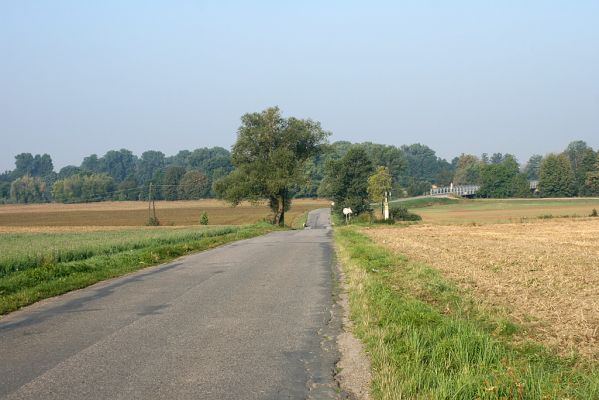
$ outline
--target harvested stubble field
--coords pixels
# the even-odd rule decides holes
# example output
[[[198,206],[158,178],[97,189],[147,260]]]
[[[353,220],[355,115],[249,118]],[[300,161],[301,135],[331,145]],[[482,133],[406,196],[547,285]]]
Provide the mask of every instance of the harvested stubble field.
[[[143,226],[148,220],[148,202],[100,202],[99,203],[67,204],[0,205],[0,232],[12,232],[28,230],[36,231],[35,227],[49,227],[54,230],[58,227],[88,227],[83,229],[89,230],[90,227],[127,226]],[[223,201],[213,200],[199,200],[195,201],[156,201],[156,215],[162,225],[169,226],[197,225],[202,212],[207,211],[210,225],[237,225],[257,222],[269,217],[269,210],[264,204],[256,205],[244,203],[236,207],[232,207]],[[290,225],[308,211],[317,208],[329,206],[328,201],[316,199],[298,199],[293,202],[291,210],[286,215],[286,223]]]
[[[582,218],[564,219],[560,218],[526,223],[485,224],[477,226],[453,225],[415,225],[399,228],[380,228],[363,230],[374,240],[413,260],[423,262],[441,271],[444,276],[471,292],[481,305],[504,312],[522,328],[519,337],[523,339],[531,338],[557,350],[562,355],[577,353],[599,361],[599,218]]]
[[[491,199],[461,200],[449,204],[418,208],[417,213],[422,216],[424,223],[439,224],[476,224],[520,222],[545,217],[562,217],[575,216],[584,217],[589,215],[593,209],[599,210],[599,198],[570,198],[568,199]],[[427,205],[423,198],[420,203]],[[399,201],[397,204],[402,205]]]

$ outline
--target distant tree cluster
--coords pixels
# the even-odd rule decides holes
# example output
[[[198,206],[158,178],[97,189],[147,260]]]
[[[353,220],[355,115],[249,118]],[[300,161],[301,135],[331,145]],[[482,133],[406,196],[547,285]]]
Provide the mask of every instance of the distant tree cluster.
[[[484,153],[480,158],[474,155],[464,154],[454,160],[455,170],[453,177],[453,183],[457,185],[470,184],[481,185],[478,195],[482,197],[527,197],[535,195],[547,197],[599,196],[599,153],[595,151],[583,141],[573,141],[561,154],[549,154],[544,157],[538,154],[531,157],[522,169],[513,155],[496,153],[490,157]],[[536,192],[530,191],[530,181],[538,181],[538,188]]]
[[[24,153],[15,156],[15,169],[0,175],[0,202],[29,203],[54,201],[59,202],[83,202],[113,200],[138,200],[147,198],[150,182],[154,186],[153,197],[158,200],[172,200],[195,199],[213,197],[212,182],[229,174],[233,169],[230,153],[226,149],[215,147],[197,149],[193,151],[183,150],[173,156],[168,157],[159,151],[146,151],[138,157],[126,149],[108,151],[104,156],[99,157],[95,154],[85,157],[80,166],[69,165],[55,173],[51,157],[47,154],[39,155]]]
[[[415,196],[427,193],[433,185],[480,185],[479,196],[491,198],[541,196],[548,197],[599,196],[599,154],[583,141],[573,141],[561,154],[533,155],[522,168],[513,155],[500,153],[476,155],[462,154],[450,162],[437,156],[434,150],[420,143],[400,146],[340,141],[329,144],[322,140],[312,148],[299,137],[297,145],[286,144],[285,140],[296,140],[293,135],[309,132],[317,136],[323,132],[318,123],[312,121],[281,117],[278,109],[272,108],[259,113],[246,114],[242,118],[238,141],[231,152],[219,147],[182,150],[170,157],[157,150],[144,151],[139,157],[127,149],[111,150],[102,156],[94,154],[85,157],[79,166],[69,165],[55,173],[51,155],[23,153],[15,156],[15,169],[0,174],[0,203],[77,202],[112,200],[143,200],[148,198],[150,183],[153,188],[151,196],[157,200],[181,200],[220,197],[234,198],[235,190],[248,192],[250,185],[255,197],[266,198],[280,214],[279,205],[286,209],[293,197],[324,197],[334,199],[338,207],[350,206],[358,210],[366,209],[368,201],[368,178],[375,169],[382,167],[391,180],[392,197]],[[269,170],[278,170],[278,185],[270,181],[266,188],[264,178]],[[277,142],[277,153],[265,145],[264,140]],[[256,167],[249,154],[262,159],[263,163]],[[538,181],[537,192],[530,191],[530,181]],[[309,150],[299,158],[300,146]]]

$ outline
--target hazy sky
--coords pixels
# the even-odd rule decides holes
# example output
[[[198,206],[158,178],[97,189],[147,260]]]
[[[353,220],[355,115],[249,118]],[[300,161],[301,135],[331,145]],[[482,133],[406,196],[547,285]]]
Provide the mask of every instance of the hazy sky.
[[[596,149],[599,145],[599,1],[570,0],[556,1],[361,1],[244,2],[226,1],[44,1],[0,0],[0,171],[14,168],[14,155],[21,152],[50,153],[57,169],[68,164],[79,164],[85,155],[126,147],[137,154],[153,148],[171,155],[179,150],[210,146],[229,147],[235,140],[241,114],[277,104],[287,116],[312,117],[333,133],[331,140],[368,141],[398,145],[418,142],[427,144],[448,160],[459,153],[512,152],[523,162],[533,153],[562,150],[573,139],[583,139]]]

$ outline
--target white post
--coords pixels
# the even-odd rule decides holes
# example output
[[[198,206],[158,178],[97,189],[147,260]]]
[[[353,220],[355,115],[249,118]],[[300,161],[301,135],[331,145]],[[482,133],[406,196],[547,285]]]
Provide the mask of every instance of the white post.
[[[389,208],[388,197],[388,193],[386,190],[384,198],[384,220],[388,220],[389,218]]]

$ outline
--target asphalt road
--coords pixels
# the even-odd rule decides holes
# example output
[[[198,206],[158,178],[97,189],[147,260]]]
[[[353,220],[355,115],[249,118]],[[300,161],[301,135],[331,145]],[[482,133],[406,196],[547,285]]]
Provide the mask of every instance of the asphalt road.
[[[337,357],[333,339],[337,328],[334,315],[331,229],[328,209],[311,212],[306,230],[278,232],[261,237],[233,243],[213,250],[184,257],[172,263],[150,268],[36,304],[11,314],[0,320],[0,398],[17,399],[268,399],[336,398],[336,391],[332,375]]]

